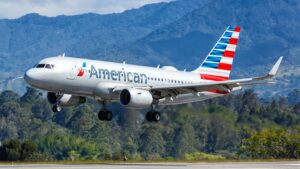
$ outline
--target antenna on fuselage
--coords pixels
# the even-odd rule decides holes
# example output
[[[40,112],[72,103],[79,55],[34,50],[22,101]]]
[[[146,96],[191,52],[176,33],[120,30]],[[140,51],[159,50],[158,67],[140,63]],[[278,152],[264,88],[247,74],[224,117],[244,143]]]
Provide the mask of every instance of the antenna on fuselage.
[[[159,65],[158,63],[157,68],[160,68],[160,64]]]
[[[58,55],[58,57],[65,57],[65,53]]]
[[[123,64],[126,64],[126,61],[123,61]]]

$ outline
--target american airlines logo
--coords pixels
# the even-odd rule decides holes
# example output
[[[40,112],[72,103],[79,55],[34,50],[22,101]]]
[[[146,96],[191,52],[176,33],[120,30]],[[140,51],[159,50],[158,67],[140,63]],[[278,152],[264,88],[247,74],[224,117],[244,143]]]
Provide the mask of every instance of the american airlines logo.
[[[84,74],[84,69],[86,66],[86,62],[83,62],[82,67],[81,66],[77,75],[78,77],[82,77]]]
[[[127,71],[123,68],[120,70],[112,70],[101,68],[97,69],[92,65],[91,64],[90,74],[90,78],[94,77],[98,79],[104,79],[116,81],[120,81],[134,83],[147,84],[147,79],[148,79],[146,74],[142,73],[133,72]]]

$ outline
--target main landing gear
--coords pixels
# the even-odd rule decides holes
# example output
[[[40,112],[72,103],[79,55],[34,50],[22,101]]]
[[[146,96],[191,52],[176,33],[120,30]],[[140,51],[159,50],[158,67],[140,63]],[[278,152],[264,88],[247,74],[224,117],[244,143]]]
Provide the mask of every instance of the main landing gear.
[[[99,101],[101,105],[102,103],[102,108],[99,112],[98,115],[98,119],[102,121],[111,121],[113,117],[113,116],[112,112],[106,109],[106,102],[104,101],[100,101]]]
[[[147,111],[146,117],[147,121],[152,122],[156,122],[160,121],[160,119],[161,117],[159,112],[152,110],[148,112]]]
[[[98,114],[98,119],[102,121],[111,121],[113,116],[112,112],[105,109],[101,109]]]

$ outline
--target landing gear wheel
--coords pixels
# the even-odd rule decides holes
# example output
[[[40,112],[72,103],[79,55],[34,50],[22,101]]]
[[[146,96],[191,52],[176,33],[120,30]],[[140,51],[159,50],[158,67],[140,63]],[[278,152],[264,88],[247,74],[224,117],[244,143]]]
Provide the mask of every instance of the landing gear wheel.
[[[111,111],[104,110],[100,110],[98,114],[98,119],[102,121],[111,121],[113,116]]]
[[[113,116],[112,112],[110,111],[106,111],[105,118],[106,121],[111,121]]]
[[[146,120],[150,122],[152,121],[152,113],[154,112],[150,111],[148,112],[147,112],[146,116]]]
[[[155,111],[149,111],[146,115],[146,117],[147,121],[152,122],[156,122],[160,121],[160,113]]]
[[[53,105],[52,110],[52,111],[56,113],[61,111],[63,109],[61,107],[57,105]]]
[[[152,121],[158,122],[160,119],[160,113],[155,111],[155,112],[152,113]]]
[[[100,110],[98,114],[98,118],[99,120],[104,121],[105,119],[105,110]]]

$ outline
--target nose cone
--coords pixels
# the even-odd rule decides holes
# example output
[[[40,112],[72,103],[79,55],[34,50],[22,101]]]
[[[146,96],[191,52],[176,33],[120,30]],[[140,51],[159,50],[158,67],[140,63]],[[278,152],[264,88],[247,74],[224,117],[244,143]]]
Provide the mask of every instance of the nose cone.
[[[26,72],[24,76],[25,81],[29,84],[33,86],[35,86],[38,82],[40,80],[38,72],[32,69],[30,69],[27,71]]]

